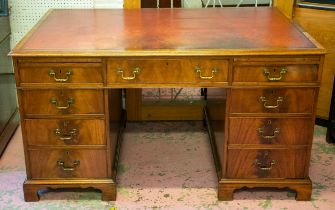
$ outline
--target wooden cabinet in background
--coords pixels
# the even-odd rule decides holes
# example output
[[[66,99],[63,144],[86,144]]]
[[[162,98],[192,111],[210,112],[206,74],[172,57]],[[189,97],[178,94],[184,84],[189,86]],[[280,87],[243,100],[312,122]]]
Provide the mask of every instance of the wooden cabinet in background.
[[[308,33],[325,47],[328,53],[325,56],[325,57],[321,85],[318,98],[317,110],[316,114],[318,118],[324,119],[328,119],[330,108],[334,74],[335,76],[335,11],[329,11],[317,9],[303,8],[296,7],[294,11],[294,21],[300,25],[302,29]]]

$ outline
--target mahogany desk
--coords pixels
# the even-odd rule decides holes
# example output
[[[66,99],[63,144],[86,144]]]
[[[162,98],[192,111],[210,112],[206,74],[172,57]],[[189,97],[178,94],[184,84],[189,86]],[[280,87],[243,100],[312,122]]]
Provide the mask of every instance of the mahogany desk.
[[[116,200],[116,172],[123,125],[121,88],[208,87],[207,107],[204,112],[218,176],[218,200],[233,200],[233,190],[245,187],[262,187],[291,188],[297,192],[296,200],[310,200],[312,185],[308,175],[316,105],[325,50],[309,36],[301,31],[274,8],[216,8],[210,9],[153,9],[131,10],[51,10],[11,52],[15,69],[27,172],[27,178],[23,187],[26,201],[38,201],[37,191],[42,188],[81,188],[92,187],[102,190],[102,200]],[[210,95],[212,88],[217,88],[222,94]]]

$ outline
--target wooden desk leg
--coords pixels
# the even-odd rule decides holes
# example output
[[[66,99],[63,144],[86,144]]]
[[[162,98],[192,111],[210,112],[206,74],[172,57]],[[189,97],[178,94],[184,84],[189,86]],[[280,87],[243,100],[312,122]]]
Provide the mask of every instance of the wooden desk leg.
[[[233,194],[235,190],[235,188],[231,186],[222,184],[219,183],[218,196],[218,200],[223,201],[232,201],[233,199]]]
[[[38,190],[40,190],[39,186],[28,184],[27,185],[26,180],[24,184],[23,183],[24,200],[27,202],[36,202],[40,200],[38,193]]]
[[[296,191],[296,201],[311,201],[312,186],[312,182],[308,179],[287,179],[279,180],[271,179],[267,180],[247,179],[223,179],[219,181],[218,194],[218,200],[225,201],[229,201],[233,200],[233,194],[235,190],[245,188],[269,188],[286,189],[290,189]]]
[[[294,188],[291,189],[294,189],[296,191],[296,195],[295,199],[298,201],[310,201],[311,199],[312,189],[312,185],[300,185],[302,186],[298,186]]]
[[[78,180],[73,181],[69,180],[65,181],[53,180],[42,181],[34,180],[26,180],[23,185],[24,195],[24,200],[27,202],[35,202],[40,200],[38,193],[39,190],[44,189],[54,189],[79,188],[83,189],[92,188],[100,190],[102,194],[101,197],[103,201],[116,201],[116,192],[117,190],[115,182],[109,179],[105,180]]]

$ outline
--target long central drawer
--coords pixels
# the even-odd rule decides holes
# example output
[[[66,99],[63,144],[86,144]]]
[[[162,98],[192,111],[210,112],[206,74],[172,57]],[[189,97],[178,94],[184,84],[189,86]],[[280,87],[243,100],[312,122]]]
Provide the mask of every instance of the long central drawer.
[[[109,59],[107,63],[107,80],[109,85],[118,84],[127,84],[128,86],[132,84],[141,84],[145,85],[160,84],[168,85],[175,84],[179,84],[184,85],[191,84],[195,85],[199,83],[205,84],[218,83],[228,83],[228,70],[229,62],[225,59],[166,59]]]

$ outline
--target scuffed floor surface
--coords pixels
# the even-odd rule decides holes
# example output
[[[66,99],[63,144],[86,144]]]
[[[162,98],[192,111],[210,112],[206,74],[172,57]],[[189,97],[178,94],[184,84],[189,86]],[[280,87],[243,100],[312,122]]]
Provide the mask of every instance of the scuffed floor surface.
[[[118,188],[117,202],[103,202],[99,199],[101,195],[98,191],[76,190],[41,191],[41,198],[40,202],[26,203],[23,199],[22,184],[25,178],[25,170],[22,143],[21,130],[17,131],[0,162],[0,209],[116,209],[239,209],[243,210],[252,209],[279,209],[283,210],[290,209],[294,210],[301,209],[335,209],[335,146],[327,144],[325,140],[326,128],[315,126],[313,150],[310,171],[310,176],[313,182],[313,188],[312,201],[304,202],[298,202],[294,200],[295,193],[285,190],[247,190],[239,191],[234,194],[234,201],[222,202],[217,200],[217,180],[207,133],[200,122],[145,122],[141,123],[128,123],[124,136],[121,153],[121,159],[118,170]]]

